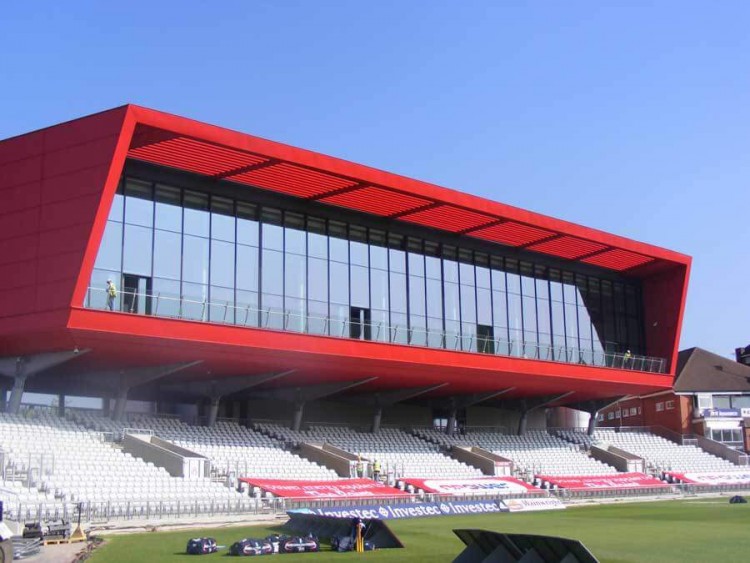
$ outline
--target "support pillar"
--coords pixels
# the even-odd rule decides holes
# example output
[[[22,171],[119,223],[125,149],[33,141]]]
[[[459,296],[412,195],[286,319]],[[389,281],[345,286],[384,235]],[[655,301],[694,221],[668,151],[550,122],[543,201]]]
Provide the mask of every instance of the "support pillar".
[[[451,408],[447,421],[446,434],[451,435],[455,433],[456,429],[457,413],[457,409]]]
[[[14,377],[14,383],[12,388],[7,412],[14,414],[18,414],[20,407],[27,377],[26,375],[22,374]]]
[[[130,388],[124,387],[120,389],[116,398],[115,406],[112,418],[114,421],[121,422],[123,421],[126,409],[129,389]]]
[[[301,428],[305,403],[303,402],[295,403],[295,407],[291,429],[297,432],[301,431]]]
[[[528,411],[523,411],[520,417],[518,427],[518,435],[520,436],[525,434],[527,425],[528,417]]]
[[[590,419],[588,424],[588,428],[587,432],[588,436],[593,436],[595,431],[597,427],[597,415],[598,411],[592,411],[590,414]]]
[[[207,421],[206,425],[209,427],[215,426],[219,411],[220,401],[220,397],[211,397],[207,417]]]
[[[102,399],[102,416],[108,418],[111,416],[111,395],[105,395]]]
[[[7,394],[8,390],[5,386],[1,386],[3,387],[0,387],[0,412],[8,412],[7,409],[8,405],[7,404]]]
[[[377,407],[374,413],[372,427],[372,433],[378,433],[380,429],[382,420],[383,408],[381,407]]]
[[[64,417],[65,415],[65,395],[63,394],[59,394],[58,397],[58,416],[60,417]]]

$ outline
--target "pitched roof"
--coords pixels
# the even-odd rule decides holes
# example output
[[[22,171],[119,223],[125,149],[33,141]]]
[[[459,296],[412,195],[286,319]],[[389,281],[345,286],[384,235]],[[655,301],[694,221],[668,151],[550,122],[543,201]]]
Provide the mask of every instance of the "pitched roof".
[[[675,392],[750,392],[750,367],[732,360],[696,347],[688,349],[679,352],[674,387]]]

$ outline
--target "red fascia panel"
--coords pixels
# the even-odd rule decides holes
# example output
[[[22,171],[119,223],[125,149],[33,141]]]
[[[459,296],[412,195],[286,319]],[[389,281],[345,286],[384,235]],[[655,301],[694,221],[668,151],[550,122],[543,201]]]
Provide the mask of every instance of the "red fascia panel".
[[[261,163],[267,160],[259,156],[184,137],[178,137],[152,144],[130,149],[128,155],[133,158],[211,176],[242,168],[248,166]]]
[[[555,232],[512,221],[507,221],[500,224],[472,231],[469,235],[470,236],[510,246],[520,246],[530,244],[543,239],[547,238],[556,234]]]
[[[326,174],[286,163],[282,163],[226,177],[226,179],[237,182],[284,193],[294,196],[304,198],[313,197],[340,189],[355,186],[357,182],[330,174]]]
[[[362,188],[321,198],[321,202],[357,210],[376,215],[387,216],[398,214],[423,207],[432,203],[432,201],[403,193],[378,187],[368,186]]]
[[[594,265],[619,271],[623,271],[634,267],[643,265],[653,261],[654,259],[650,257],[620,249],[614,249],[585,258],[580,261]]]
[[[606,249],[607,245],[569,236],[564,236],[544,241],[529,246],[528,249],[537,252],[553,255],[559,257],[573,260],[591,253]]]
[[[496,221],[497,217],[492,216],[449,205],[439,205],[439,206],[408,214],[400,218],[401,220],[455,233],[463,231]]]

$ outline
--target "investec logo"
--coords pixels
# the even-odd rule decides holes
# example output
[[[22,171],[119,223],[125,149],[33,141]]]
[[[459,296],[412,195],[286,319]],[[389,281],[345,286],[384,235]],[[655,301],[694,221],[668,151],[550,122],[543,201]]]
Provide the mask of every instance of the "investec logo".
[[[441,512],[446,515],[475,514],[498,512],[502,512],[503,511],[497,502],[492,501],[471,502],[451,503],[453,502],[441,503],[439,506]]]

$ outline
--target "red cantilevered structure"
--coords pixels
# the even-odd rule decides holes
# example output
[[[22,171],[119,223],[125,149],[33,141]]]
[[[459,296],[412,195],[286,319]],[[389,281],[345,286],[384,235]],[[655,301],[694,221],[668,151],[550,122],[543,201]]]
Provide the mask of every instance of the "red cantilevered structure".
[[[548,404],[573,404],[669,387],[674,373],[690,264],[685,255],[492,201],[316,153],[142,107],[127,105],[0,142],[0,357],[24,357],[74,349],[90,351],[53,371],[43,372],[30,387],[39,391],[97,393],[91,382],[76,384],[76,373],[105,374],[148,366],[185,365],[170,377],[175,381],[221,380],[284,372],[284,379],[260,383],[259,388],[294,388],[339,382],[363,382],[356,391],[381,391],[408,388],[429,388],[434,395],[504,392],[507,399],[560,398]],[[515,252],[616,275],[640,285],[643,354],[664,359],[662,374],[613,363],[595,366],[582,361],[574,363],[519,356],[477,353],[361,340],[86,308],[87,290],[112,204],[127,163],[139,163],[200,178],[207,186],[226,185],[281,196],[300,205],[323,205],[400,225]]]

